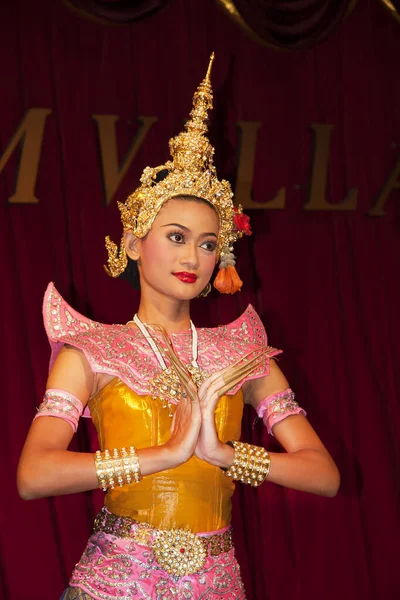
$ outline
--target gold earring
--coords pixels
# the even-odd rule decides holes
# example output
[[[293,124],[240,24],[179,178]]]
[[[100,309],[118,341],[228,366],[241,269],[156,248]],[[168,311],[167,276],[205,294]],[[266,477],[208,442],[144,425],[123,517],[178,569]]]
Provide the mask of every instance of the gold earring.
[[[208,295],[211,291],[212,287],[210,282],[209,282],[199,295],[196,297],[200,298],[204,298],[208,296]]]

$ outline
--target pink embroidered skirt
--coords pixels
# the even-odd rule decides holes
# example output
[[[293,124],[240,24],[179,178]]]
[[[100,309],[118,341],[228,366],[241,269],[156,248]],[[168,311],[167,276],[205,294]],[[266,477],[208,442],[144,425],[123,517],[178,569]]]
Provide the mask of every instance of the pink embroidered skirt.
[[[103,530],[97,531],[90,537],[85,550],[70,579],[70,586],[64,593],[61,600],[73,600],[94,598],[100,600],[191,600],[195,599],[210,600],[245,600],[245,593],[233,547],[228,545],[220,547],[217,556],[214,548],[223,540],[230,536],[230,529],[195,536],[195,545],[200,538],[204,546],[209,549],[203,557],[203,565],[195,573],[182,575],[172,574],[169,568],[161,565],[163,556],[159,556],[152,546],[141,543],[140,535],[143,539],[143,524],[130,526],[133,535],[123,537],[114,532],[110,533]],[[116,517],[103,508],[99,517]],[[117,533],[119,527],[112,527]],[[185,548],[180,548],[180,552],[185,552]],[[228,551],[223,550],[229,547]]]

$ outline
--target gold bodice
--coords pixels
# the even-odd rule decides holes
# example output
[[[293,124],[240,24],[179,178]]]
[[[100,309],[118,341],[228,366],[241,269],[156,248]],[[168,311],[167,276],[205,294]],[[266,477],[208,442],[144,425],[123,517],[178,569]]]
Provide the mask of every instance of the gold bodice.
[[[84,414],[88,416],[88,407],[98,432],[100,447],[108,450],[132,445],[139,449],[163,444],[169,439],[171,420],[161,401],[151,397],[152,383],[161,372],[158,360],[139,329],[124,325],[108,325],[91,320],[76,311],[66,303],[52,283],[48,285],[43,304],[44,323],[52,348],[51,365],[64,343],[83,350],[93,372],[115,377],[90,400]],[[106,507],[116,515],[127,516],[160,528],[188,527],[195,532],[217,530],[229,524],[231,516],[231,496],[235,486],[222,470],[192,456],[189,461],[179,467],[144,477],[140,483],[109,491],[106,496]],[[253,353],[266,348],[263,360],[251,374],[251,378],[269,375],[269,359],[281,352],[269,346],[263,324],[253,307],[249,305],[245,312],[233,322],[213,328],[198,328],[198,364],[205,374],[210,375],[238,362]],[[219,400],[216,412],[216,424],[219,437],[223,441],[239,439],[243,405],[242,387],[246,377]],[[192,362],[192,333],[188,332],[171,333],[170,342],[184,366]],[[161,346],[163,345],[162,335],[154,332]]]
[[[105,505],[112,513],[122,516],[128,516],[140,521],[149,523],[158,528],[166,529],[182,527],[190,528],[194,532],[212,531],[223,528],[231,522],[231,497],[235,486],[221,469],[193,456],[190,460],[176,468],[145,476],[141,482],[107,491]],[[118,378],[114,378],[90,400],[89,406],[93,421],[97,430],[101,449],[110,449],[133,445],[138,449],[165,444],[170,436],[171,419],[160,401],[148,395],[138,395]],[[239,390],[235,395],[224,396],[220,399],[215,412],[216,425],[219,437],[223,442],[240,438],[241,422],[243,410],[243,394]]]

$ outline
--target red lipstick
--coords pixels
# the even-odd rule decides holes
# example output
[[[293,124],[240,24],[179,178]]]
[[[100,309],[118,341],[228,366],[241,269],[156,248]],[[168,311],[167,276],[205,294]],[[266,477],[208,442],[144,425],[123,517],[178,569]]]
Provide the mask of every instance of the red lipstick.
[[[173,273],[173,275],[183,282],[188,283],[195,283],[197,279],[197,275],[193,273],[185,272],[175,272],[177,273]]]

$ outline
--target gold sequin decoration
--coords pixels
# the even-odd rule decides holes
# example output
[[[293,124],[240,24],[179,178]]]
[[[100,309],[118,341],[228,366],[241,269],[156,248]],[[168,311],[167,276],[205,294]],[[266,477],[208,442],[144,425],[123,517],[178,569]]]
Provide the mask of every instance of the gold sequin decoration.
[[[124,232],[132,231],[136,237],[143,238],[149,231],[159,211],[165,202],[175,196],[188,195],[202,198],[214,206],[219,218],[219,233],[217,243],[217,256],[220,256],[222,248],[231,247],[234,242],[242,236],[242,232],[236,230],[234,222],[233,192],[228,181],[218,179],[213,161],[214,149],[207,138],[208,126],[208,112],[213,108],[213,94],[211,84],[211,69],[215,54],[212,54],[206,76],[198,87],[194,95],[192,109],[184,131],[169,141],[170,152],[172,160],[154,168],[146,167],[141,177],[141,186],[130,195],[124,204],[118,203]],[[122,239],[119,249],[107,235],[106,244],[109,259],[105,270],[111,277],[119,277],[124,271],[127,265],[127,258]],[[166,175],[157,182],[157,176],[161,172]]]
[[[182,529],[175,529],[171,530],[160,531],[152,545],[152,548],[160,565],[169,573],[178,577],[193,574],[201,570],[205,563],[206,559],[206,550],[201,538],[197,536],[189,531]]]
[[[173,368],[164,369],[157,377],[150,381],[150,388],[153,399],[159,399],[161,402],[163,407],[169,410],[169,416],[173,417],[173,406],[177,404],[182,396],[187,394],[183,390],[178,376]],[[199,388],[201,384],[207,378],[207,374],[198,369],[195,368],[191,365],[185,367],[191,375],[196,387]]]
[[[269,454],[265,448],[235,441],[234,440],[233,445],[235,452],[234,461],[230,468],[225,473],[226,476],[246,484],[249,484],[253,487],[258,487],[268,476],[271,462]]]

